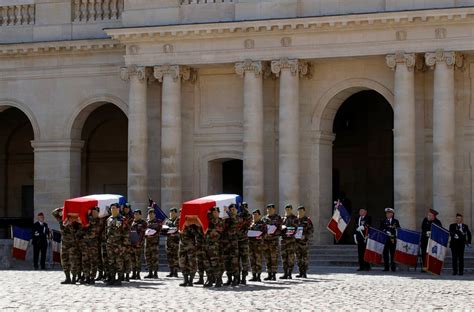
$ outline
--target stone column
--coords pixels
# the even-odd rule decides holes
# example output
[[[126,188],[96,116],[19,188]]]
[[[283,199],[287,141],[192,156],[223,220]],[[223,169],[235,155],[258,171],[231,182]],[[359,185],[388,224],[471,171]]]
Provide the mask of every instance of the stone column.
[[[244,122],[243,141],[243,197],[251,209],[264,208],[264,173],[263,140],[264,115],[263,114],[263,91],[262,62],[258,61],[253,63],[250,59],[243,62],[236,63],[235,68],[237,74],[244,77],[244,111],[243,118]]]
[[[299,77],[307,74],[309,70],[308,64],[295,59],[282,58],[271,62],[271,70],[276,76],[280,78],[279,107],[279,155],[278,159],[279,173],[279,202],[281,212],[285,204],[299,205],[299,107]]]
[[[121,69],[121,79],[130,81],[129,92],[128,138],[128,192],[127,199],[133,208],[144,209],[148,206],[148,147],[147,100],[147,83],[151,76],[151,69],[141,66],[129,66]]]
[[[81,170],[81,152],[84,142],[77,140],[45,141],[36,140],[31,142],[34,150],[34,201],[35,205],[34,210],[35,215],[39,212],[43,212],[47,221],[51,227],[56,228],[57,222],[53,220],[50,212],[55,208],[63,206],[65,200],[71,198],[80,196]]]
[[[415,56],[414,52],[409,54],[401,52],[395,54],[386,56],[386,61],[388,66],[395,71],[394,84],[394,193],[394,206],[397,217],[400,221],[402,226],[409,229],[416,229],[417,220],[416,217],[416,117],[415,94],[415,81],[414,76]]]
[[[180,207],[182,200],[182,175],[181,171],[182,163],[182,136],[181,103],[181,80],[190,80],[191,72],[189,67],[176,65],[163,65],[154,67],[154,76],[160,82],[162,82],[162,107],[161,158],[161,207],[166,211],[173,207]]]
[[[456,56],[454,52],[437,51],[432,53],[425,53],[426,64],[434,69],[433,104],[433,208],[440,213],[439,218],[445,223],[454,219],[455,215],[455,109],[454,86],[454,66],[456,63]]]

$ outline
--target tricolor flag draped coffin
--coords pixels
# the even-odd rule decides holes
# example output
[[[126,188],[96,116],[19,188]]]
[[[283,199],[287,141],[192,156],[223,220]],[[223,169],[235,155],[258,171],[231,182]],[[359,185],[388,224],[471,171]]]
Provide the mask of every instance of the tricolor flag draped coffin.
[[[416,266],[419,247],[421,237],[421,233],[404,229],[399,228],[397,231],[397,240],[396,249],[394,257],[394,261],[400,264],[411,266]]]
[[[336,241],[339,241],[341,238],[350,221],[350,216],[343,204],[339,201],[337,201],[335,205],[334,213],[329,223],[328,222],[327,228],[330,232],[334,234]]]
[[[368,232],[368,236],[366,248],[364,256],[364,261],[371,263],[378,264],[382,264],[382,257],[385,244],[388,238],[387,234],[374,228],[370,227]]]
[[[25,260],[26,258],[27,249],[30,241],[32,237],[32,233],[30,229],[25,229],[14,226],[12,228],[13,245],[12,254],[14,258],[21,260]]]
[[[449,238],[449,231],[433,223],[431,227],[431,233],[430,238],[428,242],[426,254],[426,269],[427,271],[440,276],[441,273],[448,244]]]

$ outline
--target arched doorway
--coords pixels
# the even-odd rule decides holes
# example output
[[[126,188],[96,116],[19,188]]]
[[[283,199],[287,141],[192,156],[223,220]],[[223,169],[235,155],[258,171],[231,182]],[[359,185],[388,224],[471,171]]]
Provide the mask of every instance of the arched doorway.
[[[84,145],[81,162],[81,194],[113,193],[127,195],[127,172],[128,128],[128,119],[121,109],[110,103],[105,103],[91,112],[85,121],[81,134],[81,138],[84,142]]]
[[[31,142],[34,138],[34,133],[32,125],[29,119],[19,108],[9,107],[4,110],[0,110],[0,222],[0,238],[7,238],[9,225],[15,225],[29,227],[33,221],[34,215],[34,191],[33,186],[34,176],[34,156]]]
[[[367,208],[374,224],[377,228],[385,216],[384,207],[393,207],[394,198],[393,189],[393,110],[387,100],[381,95],[375,91],[368,90],[356,93],[345,100],[338,110],[334,119],[333,128],[335,139],[333,146],[333,175],[333,198],[344,197],[351,205],[352,215],[356,217],[361,206]],[[347,234],[343,242],[353,242]],[[346,232],[351,235],[351,228]]]
[[[220,159],[216,159],[208,162],[208,187],[209,195],[222,193],[227,194],[237,194],[242,196],[243,192],[243,161],[239,159],[222,158]]]

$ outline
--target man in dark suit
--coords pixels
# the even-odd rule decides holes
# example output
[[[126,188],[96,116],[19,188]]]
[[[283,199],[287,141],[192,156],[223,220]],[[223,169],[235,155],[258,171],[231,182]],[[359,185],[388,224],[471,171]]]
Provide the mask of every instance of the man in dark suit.
[[[450,246],[452,254],[453,275],[463,275],[464,267],[464,255],[465,245],[471,243],[471,233],[467,225],[463,223],[463,217],[459,212],[456,216],[456,223],[454,223],[449,226],[449,230],[451,238]]]
[[[41,211],[37,216],[37,222],[34,223],[33,230],[33,240],[34,262],[34,268],[38,270],[38,261],[41,252],[41,257],[40,264],[42,270],[46,269],[45,262],[46,258],[47,246],[47,240],[49,236],[49,229],[47,223],[44,222],[44,215]]]
[[[359,210],[359,216],[356,220],[356,229],[354,234],[354,238],[356,243],[358,247],[358,253],[359,269],[356,271],[370,271],[370,264],[364,261],[364,257],[366,246],[366,242],[368,233],[368,229],[371,223],[371,217],[367,215],[367,211],[364,207]]]
[[[438,213],[437,211],[433,209],[429,209],[427,216],[423,219],[421,227],[422,228],[421,243],[421,248],[423,267],[421,272],[426,272],[425,269],[427,264],[426,263],[426,254],[428,242],[429,239],[431,234],[431,226],[433,223],[441,227],[442,227],[441,221],[435,217],[439,214]]]
[[[394,271],[395,273],[396,267],[394,260],[395,251],[396,247],[396,229],[400,227],[399,221],[394,218],[394,208],[385,208],[386,218],[381,224],[380,230],[387,234],[389,237],[386,242],[384,248],[383,252],[384,264],[384,271],[389,271],[390,267],[393,273]]]

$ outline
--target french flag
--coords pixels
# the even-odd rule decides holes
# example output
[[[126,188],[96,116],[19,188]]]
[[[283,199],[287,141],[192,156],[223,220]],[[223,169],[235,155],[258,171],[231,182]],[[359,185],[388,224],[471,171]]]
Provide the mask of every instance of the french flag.
[[[388,238],[387,234],[371,227],[369,229],[367,243],[365,252],[364,257],[364,261],[371,263],[378,264],[382,264],[382,257],[385,244]]]
[[[60,263],[61,261],[60,252],[61,254],[61,234],[59,231],[53,230],[52,233],[52,246],[53,258],[53,262]]]
[[[449,231],[433,223],[431,227],[431,235],[429,241],[428,241],[426,257],[427,271],[440,276],[442,269],[449,239]]]
[[[397,229],[397,240],[396,249],[394,257],[394,261],[400,264],[411,266],[416,266],[420,240],[421,238],[421,233],[399,228],[401,229]]]
[[[339,201],[337,201],[335,206],[334,213],[331,220],[330,221],[327,226],[327,228],[330,232],[334,234],[336,241],[339,241],[341,238],[350,221],[350,216],[343,204]]]
[[[30,241],[32,237],[32,234],[30,229],[25,229],[13,226],[12,228],[13,246],[12,254],[14,258],[21,260],[25,260],[26,258],[27,249]]]

